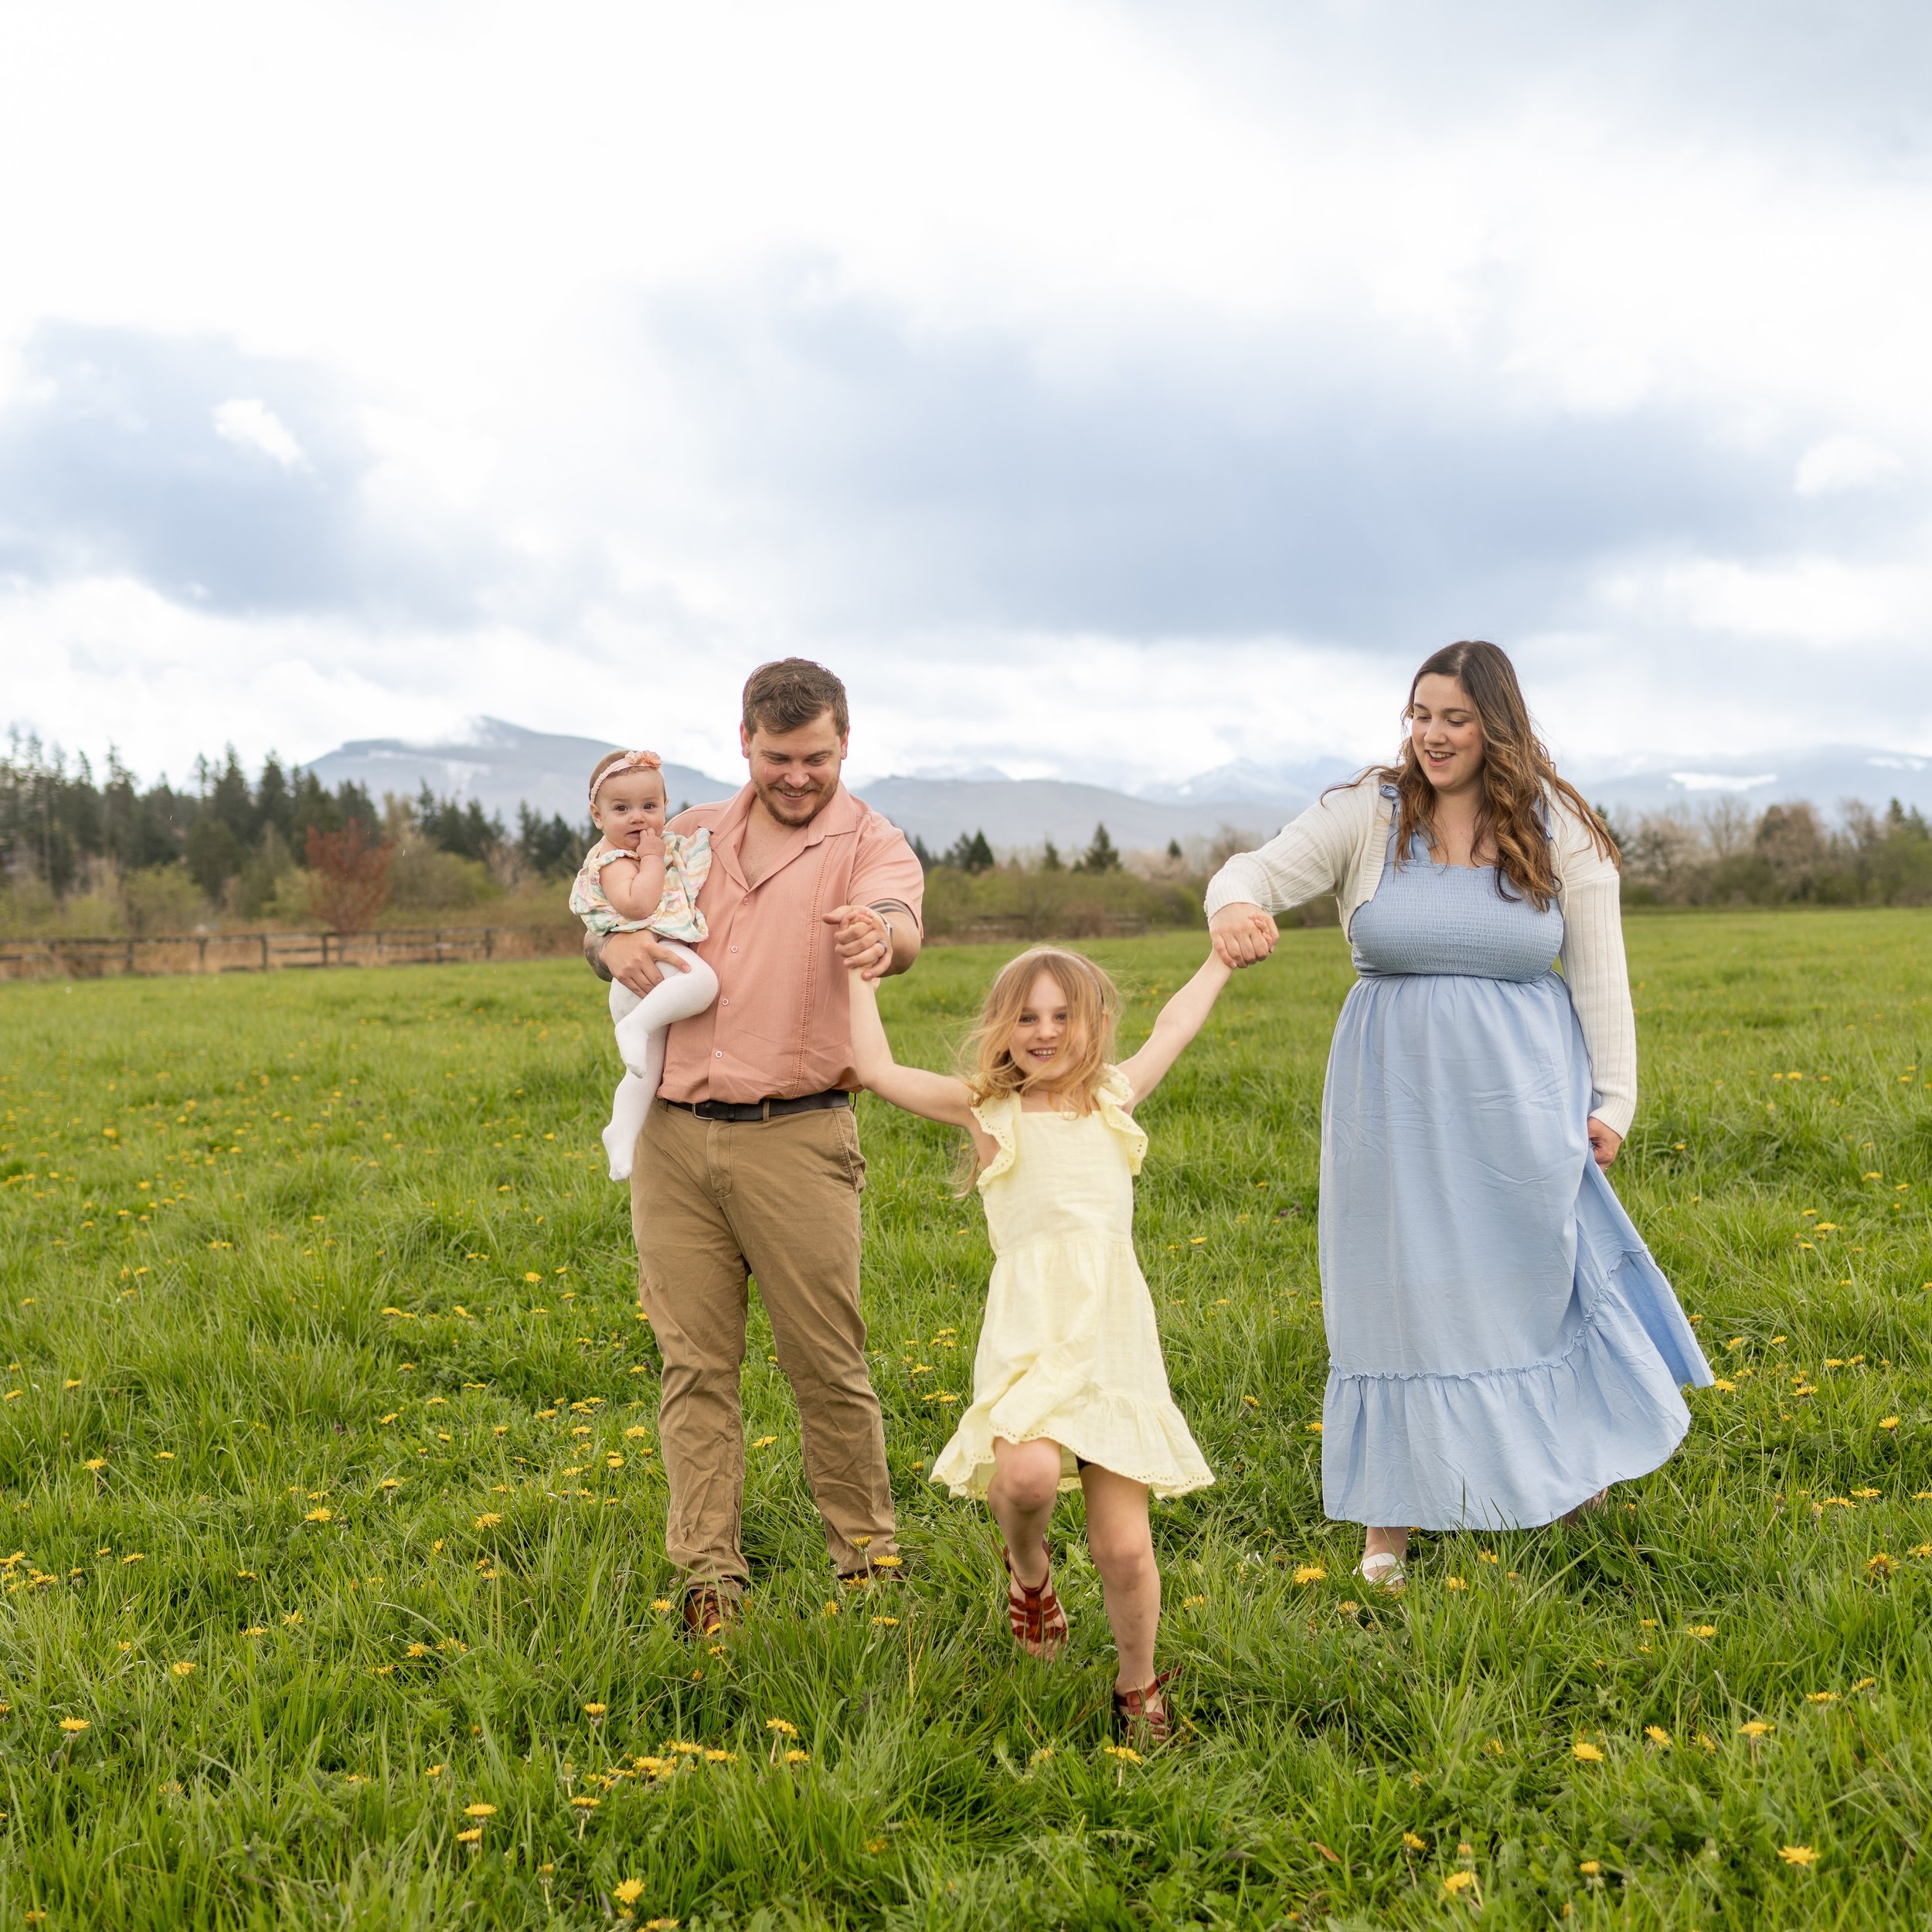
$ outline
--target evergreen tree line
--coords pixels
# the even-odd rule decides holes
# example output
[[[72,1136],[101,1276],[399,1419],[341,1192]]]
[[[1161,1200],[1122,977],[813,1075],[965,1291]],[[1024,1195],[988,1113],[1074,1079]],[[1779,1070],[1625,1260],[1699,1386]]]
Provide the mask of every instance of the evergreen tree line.
[[[359,824],[369,839],[394,848],[403,881],[413,875],[427,883],[427,904],[461,903],[529,879],[553,880],[573,874],[595,832],[520,805],[515,833],[473,800],[437,798],[426,784],[414,801],[375,800],[353,780],[327,788],[311,771],[290,768],[271,753],[252,782],[232,747],[219,763],[198,757],[188,787],[174,787],[165,777],[145,787],[112,750],[100,774],[84,755],[73,759],[16,730],[0,757],[0,887],[39,889],[39,899],[105,893],[179,918],[209,907],[248,919],[275,911],[284,883],[303,867],[311,830],[333,835]],[[452,899],[452,879],[468,878],[468,890]],[[438,858],[474,869],[458,876]]]
[[[992,870],[998,862],[982,829],[969,835],[962,832],[952,846],[941,854],[934,854],[917,833],[911,840],[913,849],[928,875],[938,867],[975,876]],[[1098,876],[1120,871],[1123,861],[1104,823],[1099,823],[1085,852],[1068,866],[1053,840],[1048,838],[1033,869],[1046,872],[1070,871],[1077,874]],[[1179,861],[1182,855],[1178,842],[1171,842],[1167,851],[1170,859]]]

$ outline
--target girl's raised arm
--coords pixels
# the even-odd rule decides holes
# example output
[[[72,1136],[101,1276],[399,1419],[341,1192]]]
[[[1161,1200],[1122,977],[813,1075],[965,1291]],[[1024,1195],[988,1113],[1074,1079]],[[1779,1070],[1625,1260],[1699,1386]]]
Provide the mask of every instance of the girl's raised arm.
[[[1211,952],[1194,976],[1165,1003],[1145,1044],[1121,1067],[1138,1103],[1158,1085],[1203,1025],[1219,995],[1230,980],[1233,971],[1216,953]]]
[[[605,895],[613,906],[627,919],[648,920],[657,912],[665,891],[666,868],[662,842],[648,832],[642,835],[636,856],[613,860],[605,867],[603,882]]]
[[[863,1087],[900,1108],[930,1120],[969,1130],[985,1158],[988,1157],[992,1143],[971,1116],[971,1093],[964,1080],[920,1069],[900,1066],[895,1060],[879,1012],[876,985],[855,971],[847,973],[853,1066]]]

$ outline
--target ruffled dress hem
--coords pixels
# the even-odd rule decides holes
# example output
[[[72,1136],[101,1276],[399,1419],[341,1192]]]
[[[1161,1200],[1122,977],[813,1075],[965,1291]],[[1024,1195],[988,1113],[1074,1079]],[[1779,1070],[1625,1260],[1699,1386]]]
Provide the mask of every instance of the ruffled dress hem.
[[[1012,1442],[1053,1440],[1063,1449],[1062,1491],[1080,1486],[1076,1458],[1147,1486],[1157,1496],[1173,1497],[1211,1485],[1214,1479],[1177,1407],[1151,1403],[1084,1383],[1076,1384],[1038,1367],[1025,1373],[991,1401],[975,1401],[935,1461],[930,1479],[959,1497],[984,1500],[995,1467],[993,1445],[995,1437]]]
[[[1645,1250],[1624,1252],[1604,1275],[1568,1347],[1549,1361],[1503,1369],[1448,1373],[1331,1370],[1323,1401],[1325,1512],[1332,1519],[1434,1530],[1528,1529],[1553,1522],[1606,1486],[1649,1474],[1671,1458],[1690,1427],[1681,1386],[1708,1386],[1713,1378],[1666,1282]]]

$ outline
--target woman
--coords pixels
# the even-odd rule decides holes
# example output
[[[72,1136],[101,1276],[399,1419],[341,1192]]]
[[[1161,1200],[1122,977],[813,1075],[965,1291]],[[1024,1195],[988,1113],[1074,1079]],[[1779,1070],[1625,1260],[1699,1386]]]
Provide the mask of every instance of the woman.
[[[1339,1016],[1324,1097],[1320,1226],[1321,1281],[1331,1362],[1324,1406],[1323,1478],[1327,1514],[1366,1525],[1362,1579],[1400,1588],[1408,1529],[1539,1526],[1600,1505],[1610,1485],[1660,1466],[1689,1428],[1681,1384],[1708,1385],[1711,1374],[1675,1296],[1604,1178],[1635,1110],[1635,1032],[1621,933],[1617,855],[1598,819],[1536,738],[1512,664],[1495,645],[1459,642],[1430,657],[1413,680],[1400,762],[1331,791],[1259,851],[1233,857],[1212,880],[1206,902],[1216,951],[1234,967],[1266,957],[1277,937],[1270,913],[1334,893],[1360,976]]]

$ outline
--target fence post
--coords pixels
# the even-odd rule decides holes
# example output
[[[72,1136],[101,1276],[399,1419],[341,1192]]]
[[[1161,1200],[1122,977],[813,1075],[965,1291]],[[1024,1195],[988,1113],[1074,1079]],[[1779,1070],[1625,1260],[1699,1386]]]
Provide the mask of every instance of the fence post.
[[[270,969],[270,946],[268,934],[265,931],[259,935],[260,951],[260,970],[265,973]]]
[[[198,937],[198,973],[205,975],[207,969],[207,937],[203,935]]]
[[[484,951],[486,961],[493,958],[494,927],[487,926],[484,930]]]
[[[131,976],[134,970],[135,957],[135,941],[131,936],[127,941],[125,952],[125,969]]]

